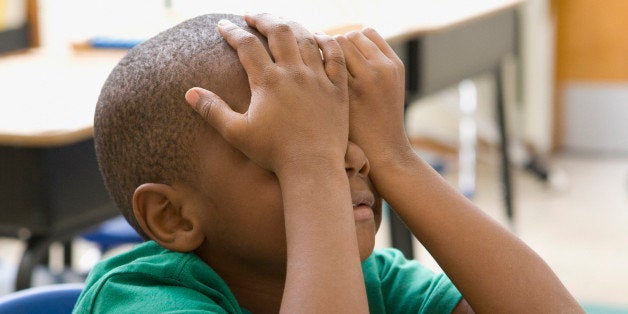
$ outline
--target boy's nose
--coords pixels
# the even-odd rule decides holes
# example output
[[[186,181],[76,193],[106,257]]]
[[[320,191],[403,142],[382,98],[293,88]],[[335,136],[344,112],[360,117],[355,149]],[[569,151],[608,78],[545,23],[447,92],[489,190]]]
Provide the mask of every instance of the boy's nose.
[[[347,173],[349,177],[359,175],[368,176],[370,168],[369,162],[363,150],[357,145],[349,141],[345,157],[345,168]]]

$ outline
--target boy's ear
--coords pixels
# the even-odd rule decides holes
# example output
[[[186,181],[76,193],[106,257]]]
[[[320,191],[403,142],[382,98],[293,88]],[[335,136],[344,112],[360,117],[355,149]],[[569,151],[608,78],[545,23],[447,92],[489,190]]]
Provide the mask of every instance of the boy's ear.
[[[169,185],[154,183],[144,183],[135,190],[133,197],[133,211],[136,219],[139,225],[146,234],[164,248],[174,251],[183,252],[189,252],[198,248],[204,240],[204,235],[200,227],[200,218],[195,215],[197,211],[193,208],[188,208],[189,204],[185,202],[186,198],[183,190],[175,188]]]

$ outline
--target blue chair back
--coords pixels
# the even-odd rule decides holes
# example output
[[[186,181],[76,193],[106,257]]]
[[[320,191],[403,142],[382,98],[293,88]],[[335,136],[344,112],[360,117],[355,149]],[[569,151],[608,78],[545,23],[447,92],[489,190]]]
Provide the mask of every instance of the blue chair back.
[[[11,293],[0,297],[0,314],[10,313],[15,314],[47,313],[54,314],[71,313],[84,286],[84,283],[65,283],[63,284],[55,284],[30,288]]]
[[[102,223],[97,227],[82,234],[81,237],[98,245],[98,246],[102,254],[117,246],[125,244],[135,244],[143,242],[143,240],[139,235],[129,224],[124,217],[120,215]]]

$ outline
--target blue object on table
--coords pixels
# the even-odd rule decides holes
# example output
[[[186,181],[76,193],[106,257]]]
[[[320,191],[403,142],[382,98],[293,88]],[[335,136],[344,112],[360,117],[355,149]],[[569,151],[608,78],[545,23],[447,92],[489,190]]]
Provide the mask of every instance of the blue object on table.
[[[0,313],[24,314],[35,313],[71,313],[84,286],[84,283],[66,283],[64,284],[55,284],[30,288],[11,293],[0,297]]]
[[[95,37],[89,40],[89,45],[93,48],[100,48],[121,49],[129,49],[143,42],[145,40],[141,39],[123,38],[100,36],[102,37]]]
[[[141,243],[143,240],[135,230],[128,223],[123,216],[119,216],[103,223],[97,227],[81,235],[81,237],[98,245],[100,249],[101,253],[103,253],[114,247],[125,244]]]

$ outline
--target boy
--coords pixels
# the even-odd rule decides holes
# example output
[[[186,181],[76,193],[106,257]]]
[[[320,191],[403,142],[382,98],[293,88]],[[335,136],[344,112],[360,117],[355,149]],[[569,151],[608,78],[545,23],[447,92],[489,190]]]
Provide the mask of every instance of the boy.
[[[403,128],[403,65],[383,39],[371,28],[341,36],[313,35],[296,23],[265,14],[245,17],[217,15],[201,16],[185,22],[153,38],[129,52],[111,74],[100,95],[95,120],[95,138],[100,165],[106,183],[123,214],[148,241],[129,252],[104,261],[92,271],[74,312],[234,312],[273,313],[280,312],[344,313],[473,312],[582,312],[579,306],[548,267],[534,252],[478,210],[413,153]],[[433,274],[393,250],[373,250],[376,232],[381,219],[381,195],[395,208],[411,230],[430,251],[456,286],[446,276]]]

